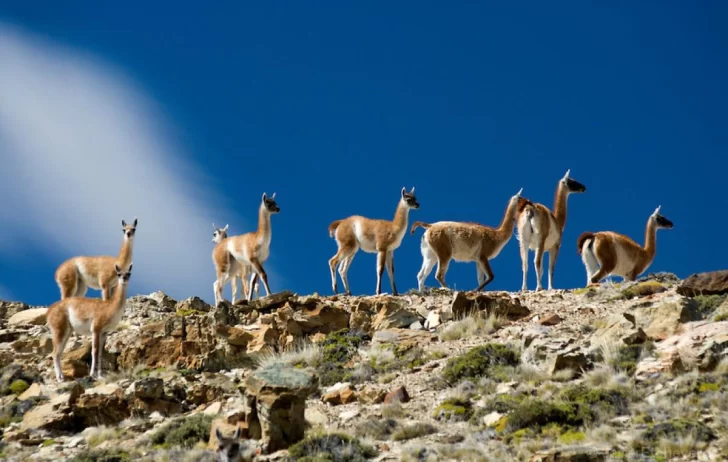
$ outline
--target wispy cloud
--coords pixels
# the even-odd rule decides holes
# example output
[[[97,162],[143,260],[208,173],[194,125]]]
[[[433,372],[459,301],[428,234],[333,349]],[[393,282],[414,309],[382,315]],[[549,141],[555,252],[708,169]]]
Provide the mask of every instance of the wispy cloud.
[[[133,259],[134,263],[131,291],[137,293],[161,289],[178,298],[197,295],[211,302],[214,271],[211,259],[211,222],[229,223],[237,231],[249,230],[255,223],[243,224],[215,193],[210,181],[191,164],[184,161],[182,148],[173,143],[173,133],[151,101],[121,72],[91,56],[30,35],[12,26],[0,24],[0,156],[0,194],[13,201],[3,201],[5,209],[0,216],[0,254],[16,253],[22,241],[42,249],[60,262],[71,255],[116,254],[122,241],[121,220],[139,219]],[[52,279],[46,282],[57,290]]]

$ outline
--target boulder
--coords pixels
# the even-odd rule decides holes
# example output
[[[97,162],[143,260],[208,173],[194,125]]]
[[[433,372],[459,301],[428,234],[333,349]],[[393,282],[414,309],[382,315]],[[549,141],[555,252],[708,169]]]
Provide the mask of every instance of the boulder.
[[[494,315],[506,317],[511,320],[517,320],[528,316],[531,314],[529,309],[521,304],[520,299],[511,297],[508,293],[456,292],[453,297],[450,308],[451,315],[458,320],[466,317],[475,313],[481,313],[486,316]]]
[[[408,308],[402,300],[389,297],[385,297],[375,302],[375,308],[377,308],[377,313],[372,322],[372,327],[374,331],[392,328],[403,328],[408,327],[413,323],[419,320],[419,315],[415,311]]]
[[[185,300],[178,302],[175,306],[175,312],[182,315],[189,314],[194,314],[205,313],[209,312],[211,307],[205,302],[197,296],[192,296]]]
[[[8,320],[8,326],[13,327],[28,325],[42,325],[46,323],[46,318],[47,308],[35,308],[33,309],[28,309],[16,312]]]
[[[71,378],[81,378],[89,375],[91,364],[91,340],[86,340],[82,345],[73,349],[63,352],[61,363],[62,371],[65,376]],[[102,373],[117,370],[117,355],[104,348],[101,367]]]
[[[387,394],[384,399],[384,404],[401,403],[405,403],[410,401],[410,397],[405,387],[401,386],[396,388]]]
[[[249,403],[250,409],[248,426],[258,423],[262,431],[262,445],[265,453],[270,453],[287,448],[291,445],[303,439],[305,428],[305,401],[307,397],[318,389],[318,378],[312,371],[294,368],[281,363],[273,363],[263,368],[258,369],[249,374],[245,382],[244,392]]]
[[[350,383],[347,382],[343,383],[338,383],[328,388],[324,393],[321,399],[325,403],[335,405],[348,404],[357,401],[357,393],[354,387]]]
[[[676,289],[679,294],[690,297],[698,295],[711,295],[728,294],[728,269],[694,274],[685,279],[680,286]]]
[[[73,412],[75,416],[83,420],[84,424],[88,426],[114,425],[131,416],[130,408],[124,396],[123,388],[116,384],[108,384],[88,389],[79,397],[74,406]]]
[[[698,310],[698,304],[694,300],[680,296],[664,298],[662,302],[655,305],[643,307],[637,307],[632,310],[638,326],[642,328],[649,338],[656,340],[662,340],[680,331],[684,323],[700,320],[701,316]]]

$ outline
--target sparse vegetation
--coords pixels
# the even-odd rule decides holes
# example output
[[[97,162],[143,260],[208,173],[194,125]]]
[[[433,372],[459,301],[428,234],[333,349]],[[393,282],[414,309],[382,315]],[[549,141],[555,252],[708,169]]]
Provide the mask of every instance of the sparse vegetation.
[[[211,424],[213,416],[201,414],[197,414],[189,417],[175,420],[165,425],[154,433],[150,439],[153,444],[166,448],[171,447],[180,447],[188,449],[193,448],[199,441],[207,441],[210,433]]]
[[[697,295],[691,299],[697,304],[697,312],[700,318],[703,319],[709,318],[721,305],[726,299],[726,295]],[[720,313],[725,316],[728,313]],[[716,320],[718,320],[716,316]]]
[[[492,334],[508,323],[507,319],[494,313],[485,318],[479,313],[477,313],[451,323],[443,329],[439,336],[440,340],[445,341],[453,341],[463,339],[478,337],[483,337]]]
[[[433,417],[439,420],[452,421],[466,421],[470,419],[472,415],[472,406],[469,400],[466,400],[461,398],[453,397],[454,398],[449,398],[442,402],[435,410],[433,414]]]
[[[85,451],[76,456],[71,458],[69,462],[128,462],[132,460],[132,458],[129,452],[116,449],[105,449],[103,450],[91,450]]]
[[[652,280],[640,282],[624,289],[621,292],[621,298],[630,299],[637,297],[643,297],[666,291],[668,289],[662,283]]]
[[[392,435],[392,440],[399,441],[407,440],[424,436],[437,432],[437,428],[428,423],[422,422],[415,422],[415,423],[399,426]]]
[[[465,378],[472,379],[485,376],[492,367],[501,365],[510,366],[515,366],[519,364],[520,360],[520,353],[505,345],[497,343],[489,343],[484,345],[475,347],[463,355],[450,359],[447,363],[443,371],[443,378],[450,383],[455,383],[460,380]]]
[[[9,387],[9,390],[12,394],[19,395],[26,391],[30,385],[26,381],[21,379],[17,379],[12,382]]]
[[[344,434],[336,433],[312,435],[289,447],[289,456],[298,461],[303,462],[360,462],[374,457],[378,454],[374,448],[363,444],[356,439]]]
[[[348,329],[343,329],[329,334],[321,344],[322,354],[315,365],[321,386],[329,386],[339,382],[350,381],[354,378],[351,373],[351,369],[347,363],[353,358],[361,344],[365,341],[370,340],[365,333]]]

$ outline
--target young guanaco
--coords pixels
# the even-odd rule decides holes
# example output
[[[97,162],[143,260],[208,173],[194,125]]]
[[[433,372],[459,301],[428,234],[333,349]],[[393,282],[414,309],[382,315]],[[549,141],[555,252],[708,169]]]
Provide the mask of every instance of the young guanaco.
[[[259,277],[262,281],[267,295],[271,295],[266,273],[261,265],[269,258],[272,233],[271,226],[271,215],[279,213],[280,209],[275,200],[275,193],[269,197],[263,193],[259,211],[258,227],[256,231],[227,238],[214,248],[212,257],[216,270],[216,280],[214,284],[215,303],[219,304],[223,299],[223,286],[234,276],[242,271],[240,267],[251,266],[254,272],[246,295],[249,301],[252,297],[252,291]]]
[[[114,268],[118,286],[111,299],[107,300],[78,297],[68,297],[54,303],[48,308],[46,319],[51,332],[53,347],[53,359],[56,378],[60,383],[65,379],[61,369],[61,357],[69,337],[72,332],[82,335],[92,335],[92,355],[90,375],[101,378],[101,366],[102,354],[107,334],[116,328],[123,316],[126,303],[127,286],[131,275],[132,264],[130,262],[128,268],[123,270],[115,263]]]
[[[218,442],[218,446],[217,453],[218,457],[221,462],[249,462],[254,460],[255,456],[260,453],[256,445],[254,440],[241,439],[242,434],[241,427],[238,426],[233,436],[229,438],[223,435],[219,428],[216,428],[216,435]]]
[[[521,291],[527,291],[528,256],[529,250],[535,250],[534,264],[537,280],[537,290],[542,290],[543,256],[545,252],[549,252],[548,289],[553,290],[553,273],[561,244],[567,216],[567,203],[569,195],[573,193],[583,193],[587,190],[584,185],[570,177],[570,170],[567,170],[566,174],[560,179],[556,190],[554,208],[553,212],[543,204],[537,203],[525,207],[517,219],[517,226],[523,277]]]
[[[137,225],[137,217],[131,225],[122,220],[123,242],[118,256],[81,256],[73,257],[63,262],[57,269],[55,273],[55,279],[60,290],[62,299],[70,297],[81,297],[85,295],[89,287],[96,290],[101,290],[103,300],[109,299],[117,282],[115,271],[115,265],[125,269],[132,260],[132,254],[134,238]]]
[[[497,257],[500,252],[509,241],[513,233],[517,211],[531,203],[526,199],[521,197],[523,187],[518,193],[510,198],[500,225],[496,228],[475,223],[463,222],[442,221],[430,224],[417,221],[411,227],[411,235],[419,227],[425,228],[421,242],[421,251],[423,259],[422,267],[417,276],[419,290],[423,291],[425,281],[437,262],[438,268],[435,277],[442,287],[447,288],[445,281],[445,275],[451,260],[476,263],[478,283],[477,291],[481,290],[495,278],[489,261]]]
[[[658,229],[672,229],[674,224],[660,213],[660,205],[648,218],[645,234],[645,246],[641,246],[629,237],[612,231],[592,232],[585,232],[580,235],[577,241],[577,251],[581,256],[587,272],[587,286],[598,285],[603,278],[613,275],[620,276],[627,281],[633,281],[651,265],[656,253],[656,235]]]
[[[252,268],[248,265],[245,266],[241,265],[237,265],[239,272],[231,278],[230,284],[232,289],[232,303],[235,303],[238,299],[238,280],[239,278],[242,288],[242,294],[245,295],[248,293],[248,287],[249,283],[248,278],[252,272]],[[224,228],[217,228],[213,222],[213,235],[212,242],[218,245],[224,240],[227,239],[227,232],[229,225],[226,224]],[[255,290],[256,295],[260,298],[259,289],[259,284],[256,283]]]
[[[372,219],[357,215],[332,222],[328,228],[330,237],[335,237],[338,248],[337,252],[329,261],[333,292],[337,293],[336,266],[343,282],[346,294],[351,295],[347,274],[352,261],[359,249],[367,253],[377,253],[377,278],[376,295],[381,294],[381,282],[385,264],[391,284],[393,295],[398,295],[395,282],[393,256],[394,252],[400,245],[407,230],[409,209],[419,209],[419,204],[414,194],[414,186],[408,193],[403,186],[393,220]]]

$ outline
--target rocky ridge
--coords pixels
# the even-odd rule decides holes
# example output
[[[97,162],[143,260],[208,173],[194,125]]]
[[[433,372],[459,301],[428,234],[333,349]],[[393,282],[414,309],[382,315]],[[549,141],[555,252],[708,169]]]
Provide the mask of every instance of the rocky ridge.
[[[229,436],[239,427],[253,460],[298,460],[306,454],[326,453],[329,460],[589,460],[723,460],[728,454],[726,407],[728,388],[728,310],[726,277],[711,272],[681,281],[669,274],[655,274],[634,283],[606,284],[599,288],[518,293],[496,292],[457,292],[435,289],[396,296],[300,296],[286,291],[246,303],[211,306],[195,296],[178,302],[160,292],[130,298],[120,329],[109,335],[103,360],[104,379],[91,381],[89,338],[71,337],[63,357],[63,372],[71,380],[57,385],[53,376],[45,308],[0,301],[0,456],[5,460],[214,460],[218,444],[216,428]]]

